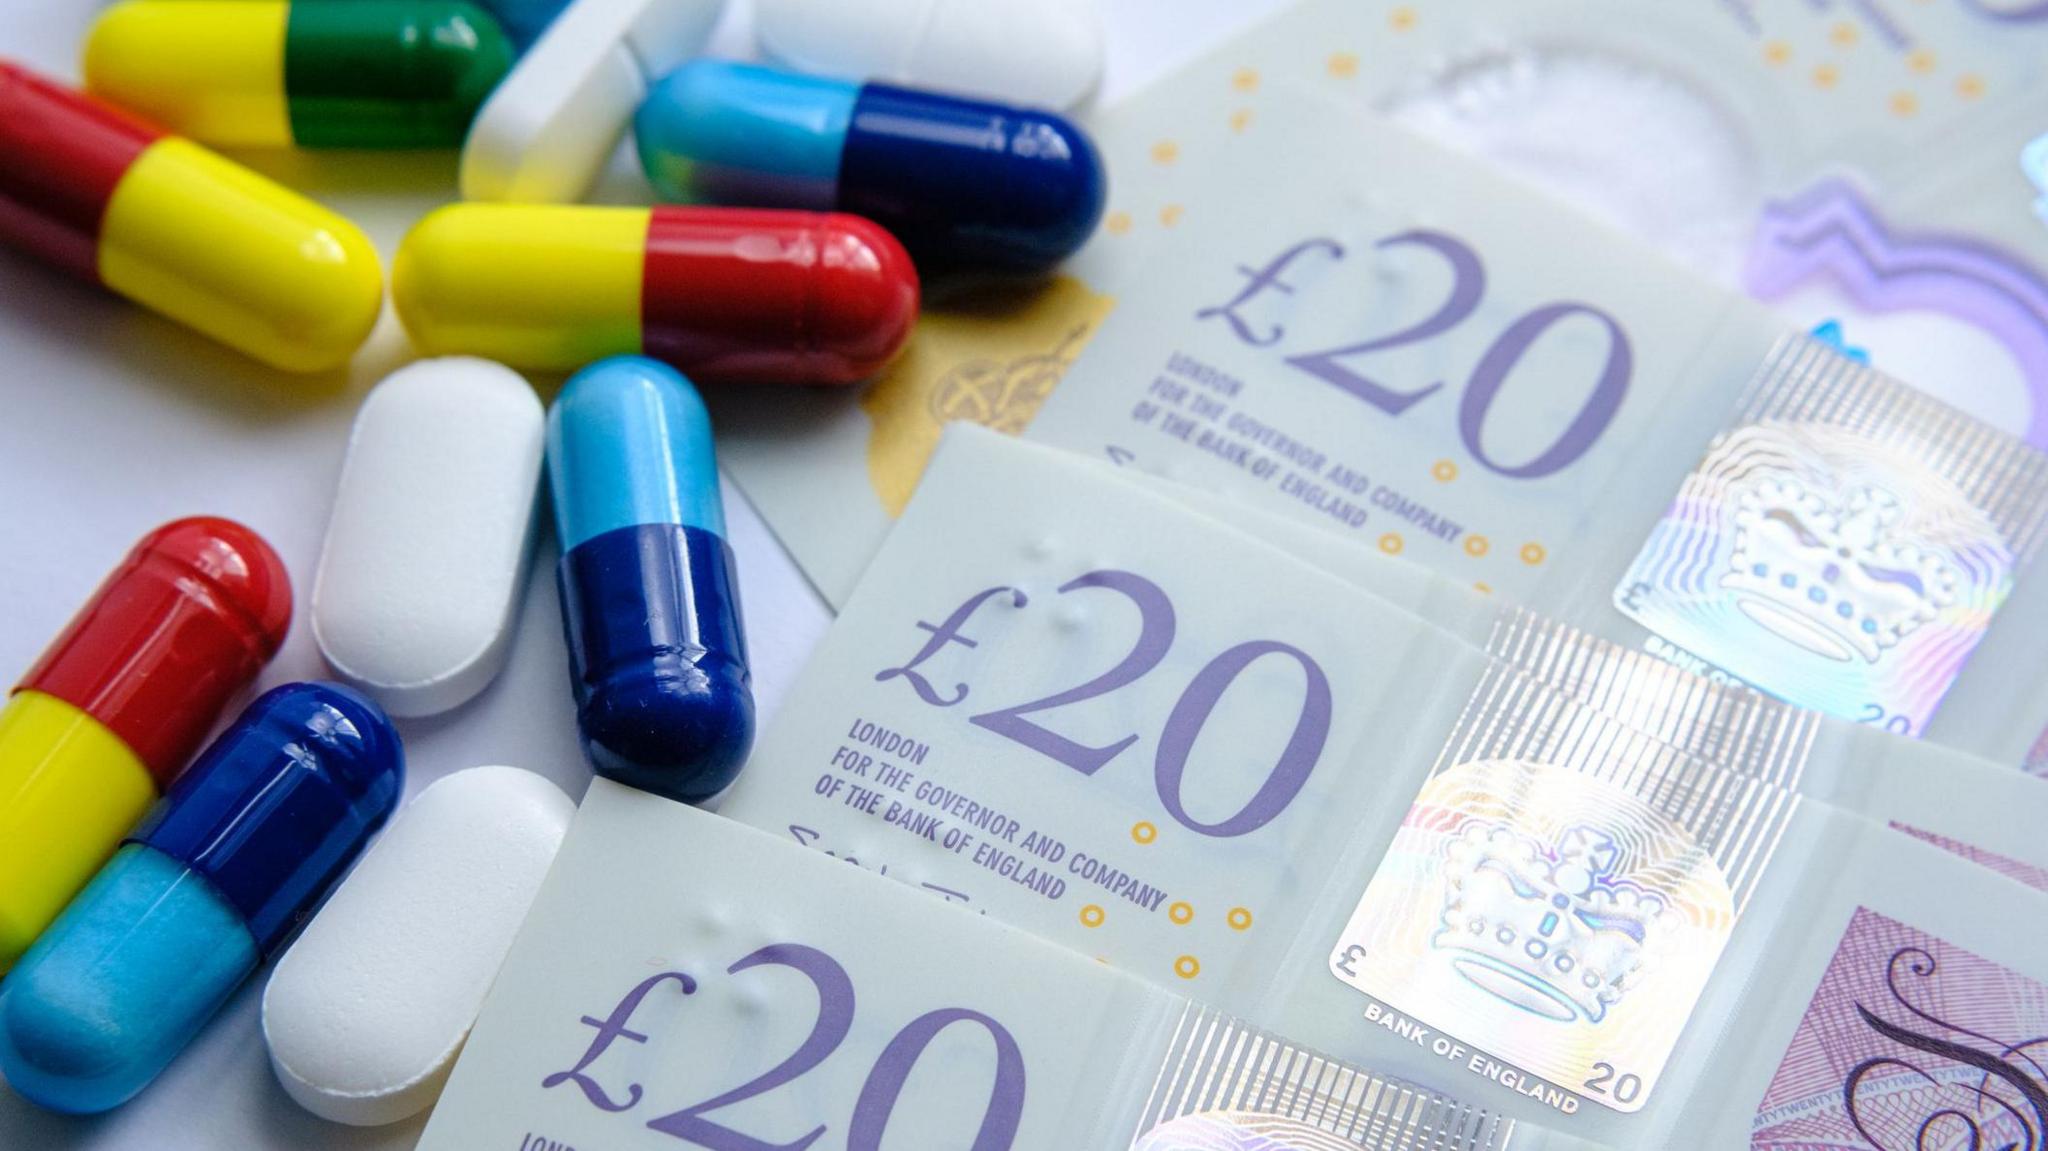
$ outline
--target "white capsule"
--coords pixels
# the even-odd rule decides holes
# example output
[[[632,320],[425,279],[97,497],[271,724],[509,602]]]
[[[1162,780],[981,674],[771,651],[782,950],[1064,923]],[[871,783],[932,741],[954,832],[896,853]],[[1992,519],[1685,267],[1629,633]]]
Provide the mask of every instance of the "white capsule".
[[[545,412],[525,379],[506,367],[480,359],[452,358],[419,362],[395,372],[369,394],[355,420],[313,593],[311,617],[318,646],[339,677],[372,695],[394,716],[421,716],[447,711],[474,696],[494,678],[505,660],[527,577],[545,438]]]
[[[325,1119],[358,1126],[384,1125],[413,1115],[433,1104],[574,815],[575,806],[557,787],[537,774],[493,765],[462,771],[439,780],[420,794],[365,857],[278,964],[262,996],[262,1029],[276,1075],[295,1102]]]
[[[656,80],[701,50],[717,22],[725,0],[572,0],[488,98],[472,124],[461,158],[460,186],[466,200],[567,203],[584,199],[616,149],[626,126]]]
[[[1104,36],[1097,0],[829,0],[757,0],[755,29],[763,52],[798,70],[856,80],[871,80],[956,93],[1020,105],[1064,110],[1080,102],[1096,88],[1104,66]]]

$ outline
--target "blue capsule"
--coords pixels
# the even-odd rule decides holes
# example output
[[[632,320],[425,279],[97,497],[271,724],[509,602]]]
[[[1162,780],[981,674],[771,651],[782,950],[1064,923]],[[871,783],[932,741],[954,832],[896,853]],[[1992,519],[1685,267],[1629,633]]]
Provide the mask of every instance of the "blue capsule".
[[[522,51],[532,45],[568,4],[570,0],[484,0],[484,4]]]
[[[558,580],[583,746],[598,773],[633,787],[690,803],[709,798],[733,781],[752,743],[753,707],[732,553],[726,542],[709,415],[695,388],[680,374],[656,360],[619,356],[589,367],[568,382],[549,412],[547,456],[562,556]]]
[[[923,270],[1041,274],[1083,246],[1102,218],[1107,184],[1096,149],[1081,130],[1061,116],[877,84],[859,85],[729,62],[699,59],[681,67],[658,84],[636,116],[636,142],[648,177],[664,199],[843,211],[871,218],[901,239]]]
[[[375,703],[343,687],[311,683],[282,686],[257,699],[190,767],[110,861],[0,983],[0,1072],[20,1095],[50,1110],[83,1114],[111,1110],[140,1092],[183,1050],[251,972],[274,953],[325,896],[395,806],[404,785],[399,738]]]

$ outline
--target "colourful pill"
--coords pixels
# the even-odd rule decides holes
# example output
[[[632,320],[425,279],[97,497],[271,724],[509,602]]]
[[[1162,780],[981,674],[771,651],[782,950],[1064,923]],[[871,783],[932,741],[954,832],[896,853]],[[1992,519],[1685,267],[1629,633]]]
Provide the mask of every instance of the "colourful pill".
[[[414,345],[428,355],[468,354],[531,370],[575,370],[606,356],[635,353],[656,357],[707,383],[851,384],[883,368],[908,339],[919,306],[919,281],[907,253],[887,232],[865,220],[841,215],[747,210],[470,204],[446,207],[429,215],[404,239],[394,265],[394,302]]]
[[[313,683],[281,686],[258,699],[217,739],[0,986],[0,1072],[19,1095],[49,1110],[84,1114],[110,1110],[136,1095],[174,1059],[239,986],[315,908],[394,808],[402,788],[402,752],[397,735],[374,703],[342,687]]]
[[[714,60],[697,60],[678,69],[658,84],[636,116],[636,141],[647,176],[664,199],[843,211],[873,219],[899,237],[924,269],[1036,274],[1047,271],[1087,242],[1102,214],[1107,183],[1095,147],[1080,129],[1061,116],[880,84],[858,84]]]
[[[460,146],[477,109],[513,64],[513,47],[495,19],[473,4],[441,0],[127,0],[107,10],[92,27],[83,56],[86,91],[200,142],[224,147],[395,148]]]
[[[732,553],[727,545],[709,415],[694,387],[672,368],[644,358],[621,357],[593,365],[570,380],[549,412],[547,456],[562,556],[558,578],[582,743],[597,772],[624,784],[686,802],[708,799],[732,782],[753,740],[753,707]]]
[[[367,337],[381,309],[382,275],[376,251],[364,235],[343,218],[261,176],[18,66],[0,60],[0,241],[115,292],[273,366],[290,371],[319,371],[343,366]]]
[[[0,714],[0,972],[6,971],[100,868],[165,787],[182,771],[226,706],[279,650],[289,626],[292,597],[287,571],[275,553],[256,533],[225,519],[194,518],[168,523],[140,541],[23,678]]]

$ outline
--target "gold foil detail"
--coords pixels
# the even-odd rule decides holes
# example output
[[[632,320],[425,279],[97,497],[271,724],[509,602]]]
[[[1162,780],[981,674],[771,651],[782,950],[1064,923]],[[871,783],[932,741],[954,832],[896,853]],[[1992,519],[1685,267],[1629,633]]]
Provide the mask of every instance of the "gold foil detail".
[[[860,405],[871,421],[867,455],[869,480],[879,501],[892,518],[900,515],[935,449],[945,423],[963,419],[1013,436],[1022,432],[1116,304],[1113,297],[1096,294],[1078,279],[1062,276],[1019,297],[1017,289],[991,290],[948,299],[926,310],[904,355],[863,395]]]

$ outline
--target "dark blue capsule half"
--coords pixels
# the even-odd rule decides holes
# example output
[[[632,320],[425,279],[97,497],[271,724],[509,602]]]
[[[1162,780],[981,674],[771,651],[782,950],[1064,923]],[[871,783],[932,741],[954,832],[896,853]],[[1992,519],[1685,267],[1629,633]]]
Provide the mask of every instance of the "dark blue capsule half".
[[[202,875],[243,916],[260,951],[268,955],[312,912],[395,808],[403,791],[403,754],[399,737],[380,708],[366,697],[339,685],[315,682],[283,685],[258,698],[191,766],[130,837]]]

